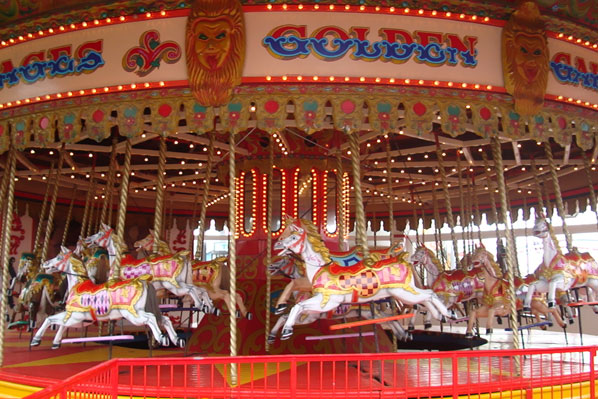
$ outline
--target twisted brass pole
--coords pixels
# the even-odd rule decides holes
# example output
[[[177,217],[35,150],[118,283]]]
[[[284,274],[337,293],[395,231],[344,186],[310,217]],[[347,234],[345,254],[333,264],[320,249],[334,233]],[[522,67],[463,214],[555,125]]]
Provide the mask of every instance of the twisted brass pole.
[[[490,173],[490,169],[486,153],[483,150],[481,153],[484,164],[485,172],[485,177],[487,184],[489,193],[492,212],[494,216],[495,222],[495,227],[497,240],[499,240],[500,235],[499,226],[500,219],[496,205],[495,192],[493,187]]]
[[[87,229],[87,225],[89,221],[93,193],[95,184],[94,181],[94,172],[92,169],[92,175],[91,173],[89,187],[87,192],[83,215],[80,235],[85,236]]]
[[[108,177],[106,185],[104,202],[103,202],[101,214],[101,223],[107,223],[106,216],[107,218],[107,214],[108,206],[112,207],[112,194],[114,183],[114,178],[116,167],[115,168],[118,141],[118,137],[114,136],[113,138],[111,155],[110,157],[109,166]]]
[[[166,161],[165,157],[166,149],[166,139],[164,136],[160,136],[158,169],[157,173],[156,202],[154,220],[154,228],[153,235],[154,241],[152,251],[157,254],[158,250],[158,243],[160,239],[160,234],[162,230],[163,211],[164,189],[164,174]]]
[[[520,345],[518,329],[519,325],[517,317],[517,309],[514,277],[516,276],[514,254],[514,244],[512,241],[512,237],[508,232],[510,225],[510,220],[507,211],[510,205],[507,203],[506,186],[504,176],[504,171],[500,141],[496,136],[491,139],[493,157],[494,161],[501,204],[501,212],[504,223],[507,242],[506,248],[506,259],[507,267],[509,272],[507,278],[509,285],[508,296],[510,307],[510,322],[512,330],[512,339],[513,349],[519,349]],[[514,357],[516,373],[520,373],[520,361],[518,356]]]
[[[565,213],[563,201],[559,183],[552,151],[550,144],[550,142],[545,142],[544,145],[545,152],[549,163],[550,173],[554,189],[555,197],[558,213],[562,221],[562,226],[563,232],[565,236],[567,248],[569,252],[573,252],[572,238],[571,234],[568,228],[565,218]]]
[[[236,149],[235,140],[235,136],[232,131],[229,136],[229,191],[230,195],[229,200],[229,249],[230,288],[230,357],[237,356],[237,337],[236,302],[236,242],[235,238],[236,230],[236,174],[235,153]],[[231,363],[231,382],[234,387],[237,383],[237,371],[236,364]]]
[[[131,151],[132,145],[130,139],[126,139],[125,148],[125,153],[120,191],[120,198],[118,210],[116,229],[116,241],[117,245],[114,262],[111,268],[112,278],[116,279],[120,279],[120,270],[124,239],[124,229],[126,216],[126,212],[128,200],[128,193],[130,176],[131,162]]]
[[[444,167],[442,151],[438,140],[438,136],[436,136],[436,153],[439,165],[439,171],[442,179],[445,205],[446,206],[448,223],[450,228],[450,233],[453,245],[454,254],[455,258],[455,268],[459,268],[459,256],[457,240],[454,229],[455,224],[452,209],[451,201],[448,188],[448,184],[446,174]]]
[[[551,178],[548,174],[543,184],[541,185],[543,194],[546,200],[546,215],[551,221],[553,216],[553,211],[554,209],[550,199],[550,196],[548,192],[548,185],[547,181]]]
[[[412,210],[413,214],[413,228],[415,231],[416,243],[420,244],[421,243],[422,243],[419,238],[419,230],[418,232],[419,223],[416,206],[416,202],[414,193],[413,188],[413,186],[410,187],[411,195],[411,201],[413,206]]]
[[[61,247],[66,245],[66,241],[69,229],[69,225],[71,220],[74,203],[74,201],[76,196],[77,188],[75,185],[73,188],[73,192],[71,198],[71,199],[67,213],[65,226],[61,243]]]
[[[269,163],[267,187],[267,199],[266,222],[266,265],[270,265],[272,262],[272,233],[271,229],[272,215],[272,202],[274,178],[274,140],[270,135],[269,156]],[[265,349],[267,353],[269,350],[268,335],[269,335],[271,320],[271,285],[272,277],[270,273],[266,270],[266,303],[265,342]]]
[[[42,225],[43,222],[46,217],[48,199],[51,185],[50,181],[52,176],[54,172],[54,162],[52,162],[51,166],[46,179],[47,183],[41,210],[37,228],[34,242],[33,249],[34,254],[38,254],[41,235]]]
[[[211,173],[213,165],[214,143],[214,139],[213,134],[209,133],[209,139],[208,156],[206,170],[206,182],[204,185],[204,190],[203,190],[201,207],[200,216],[199,229],[198,242],[196,254],[196,259],[202,259],[203,257],[204,240],[206,227],[206,221],[205,223],[207,209],[207,205],[211,180]]]
[[[463,190],[463,183],[461,165],[461,159],[459,149],[456,152],[456,160],[458,177],[459,191],[459,202],[460,208],[459,212],[460,220],[460,225],[462,229],[461,235],[462,239],[463,255],[465,256],[467,253],[467,243],[466,234],[465,211],[465,200]]]
[[[585,171],[588,182],[589,190],[591,205],[591,209],[595,212],[597,219],[598,224],[598,211],[597,198],[596,193],[594,189],[592,177],[590,171],[590,164],[588,159],[584,151],[582,151],[582,157]]]
[[[478,241],[482,244],[481,225],[481,215],[479,203],[479,198],[477,190],[475,187],[475,177],[472,172],[471,176],[472,182],[472,187],[474,203],[475,217],[474,223],[477,224]]]
[[[55,183],[49,210],[45,236],[40,259],[40,264],[44,262],[46,259],[48,249],[53,227],[56,204],[59,186],[59,181],[62,167],[64,159],[64,144],[59,153],[59,157],[57,169],[55,175]]]
[[[534,179],[534,183],[537,193],[538,207],[539,207],[538,211],[538,215],[539,215],[543,217],[545,214],[544,208],[545,208],[544,200],[540,181],[538,176],[538,172],[536,166],[535,160],[533,157],[531,160],[531,164],[532,172]]]
[[[363,252],[364,258],[369,258],[369,253],[366,226],[365,214],[361,184],[360,169],[360,155],[358,139],[358,132],[348,132],[352,163],[353,180],[355,195],[355,199],[356,235],[356,245],[361,245],[363,248]]]
[[[444,253],[442,246],[441,227],[443,223],[441,219],[438,206],[438,202],[435,188],[436,182],[434,182],[432,188],[432,195],[434,218],[434,233],[435,239],[436,253],[441,261],[444,270],[446,268]]]
[[[343,165],[340,151],[340,147],[336,152],[336,189],[337,211],[338,241],[340,252],[345,250],[346,223],[346,216],[344,202],[343,182],[344,176]]]
[[[4,216],[2,237],[3,241],[2,248],[2,293],[8,292],[9,286],[10,248],[11,231],[13,219],[14,199],[14,189],[15,183],[14,179],[16,167],[16,149],[11,139],[7,168],[5,172],[8,176],[6,197],[2,197],[7,200],[6,213]],[[6,312],[8,297],[4,293],[0,302],[0,366],[3,366],[4,354],[4,346],[5,324],[6,320],[4,316]]]

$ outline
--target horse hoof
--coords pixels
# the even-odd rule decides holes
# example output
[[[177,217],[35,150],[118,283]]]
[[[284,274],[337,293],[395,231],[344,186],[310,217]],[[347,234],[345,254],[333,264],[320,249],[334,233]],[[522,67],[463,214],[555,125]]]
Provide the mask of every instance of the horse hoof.
[[[186,344],[186,343],[185,339],[181,338],[178,338],[177,341],[177,346],[180,348],[184,348]]]
[[[281,340],[285,340],[289,339],[292,335],[293,334],[293,330],[291,329],[283,329],[281,336]]]
[[[238,309],[235,313],[237,319],[241,318],[241,313]]]
[[[253,314],[251,312],[247,312],[245,318],[248,320],[252,320],[253,318]]]
[[[441,323],[446,323],[447,321],[445,316],[442,316],[440,320]]]
[[[408,331],[413,331],[415,329],[413,325],[409,325],[408,327]]]
[[[59,349],[61,345],[60,343],[56,344],[53,344],[51,348],[52,350]]]
[[[497,324],[502,325],[502,318],[498,316],[497,317]]]
[[[555,303],[554,301],[550,301],[547,303],[548,307],[549,308],[553,308],[555,307]]]
[[[267,339],[267,343],[270,345],[273,345],[275,342],[276,338],[277,337],[273,335],[269,335]]]
[[[523,309],[524,312],[531,312],[531,308],[527,306],[524,306]]]
[[[546,325],[542,325],[541,328],[541,329],[545,331],[546,329],[547,331],[547,326]]]
[[[215,307],[212,311],[212,314],[216,316],[221,316],[222,313],[220,309]]]
[[[274,312],[275,315],[280,315],[285,312],[288,306],[286,305],[288,304],[281,304],[277,306]]]
[[[465,335],[465,338],[468,339],[473,339],[473,334],[471,332],[467,332]]]
[[[41,341],[41,339],[33,338],[31,342],[30,341],[30,346],[36,346],[40,345]]]
[[[424,325],[424,329],[426,329],[426,330],[431,328],[432,326],[432,324],[430,323],[425,323]]]
[[[486,331],[487,336],[488,334],[492,334],[493,333],[493,329],[491,328],[487,328]]]
[[[167,336],[163,334],[160,338],[160,344],[163,346],[169,346],[170,342]]]
[[[574,324],[574,320],[575,319],[571,318],[568,320],[569,324],[572,324],[570,325]]]

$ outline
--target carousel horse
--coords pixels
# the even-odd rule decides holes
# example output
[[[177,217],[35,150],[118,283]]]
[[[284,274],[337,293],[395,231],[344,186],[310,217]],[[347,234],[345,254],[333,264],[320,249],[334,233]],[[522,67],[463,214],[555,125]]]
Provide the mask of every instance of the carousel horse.
[[[323,319],[328,320],[346,319],[360,317],[370,320],[388,316],[392,316],[391,307],[389,304],[383,304],[374,309],[374,314],[369,307],[360,309],[358,305],[342,304],[328,313],[314,313],[302,314],[298,319],[296,325],[305,325],[310,324],[317,320]],[[402,325],[398,321],[394,320],[386,323],[381,323],[381,327],[390,329],[399,341],[407,342],[413,340],[413,335],[403,329]],[[274,344],[279,331],[286,322],[288,318],[288,314],[283,314],[276,322],[269,333],[267,340],[268,344]],[[309,294],[303,293],[299,293],[295,299],[298,302],[309,297]]]
[[[192,298],[195,307],[206,313],[212,312],[214,307],[206,290],[193,284],[191,264],[187,251],[177,252],[178,253],[136,260],[130,256],[121,258],[120,275],[113,277],[125,280],[146,275],[151,276],[151,284],[157,289],[165,289],[175,295],[180,297],[188,295]],[[102,223],[100,231],[84,240],[87,245],[96,245],[107,249],[110,261],[111,275],[116,253],[116,243],[114,242],[113,229]]]
[[[367,302],[390,297],[405,305],[422,304],[438,319],[444,316],[448,317],[447,309],[431,290],[421,289],[415,286],[413,267],[405,260],[406,254],[402,253],[395,257],[380,261],[373,256],[350,267],[345,267],[331,262],[329,252],[316,228],[310,221],[303,219],[287,220],[287,225],[273,248],[280,251],[278,255],[293,254],[301,257],[306,267],[306,275],[312,282],[312,297],[293,305],[283,329],[281,339],[289,339],[293,332],[293,327],[302,313],[324,313],[334,309],[343,303]]]
[[[566,294],[571,288],[588,287],[588,300],[593,302],[598,289],[598,263],[587,253],[579,253],[575,250],[570,253],[563,255],[550,226],[544,218],[538,218],[533,229],[534,235],[542,240],[544,249],[543,262],[534,273],[537,279],[530,284],[524,303],[525,311],[530,308],[532,298],[535,292],[547,292],[548,307],[554,307],[556,303],[556,295],[557,289]],[[594,313],[598,313],[598,306],[593,306]]]
[[[411,262],[414,267],[423,266],[427,272],[427,282],[429,286],[440,298],[448,309],[456,308],[464,315],[466,314],[464,304],[473,299],[481,299],[483,294],[484,284],[479,275],[481,271],[477,268],[468,270],[458,269],[449,271],[445,271],[439,261],[431,250],[421,244],[411,257]]]
[[[82,261],[73,256],[73,252],[62,246],[62,252],[56,257],[43,263],[42,268],[49,273],[59,272],[67,274],[68,286],[68,297],[65,311],[61,313],[46,318],[44,322],[31,341],[31,346],[38,346],[47,328],[52,325],[59,325],[58,330],[53,341],[52,349],[59,349],[64,331],[67,327],[82,326],[89,320],[105,321],[125,319],[135,326],[149,326],[155,339],[164,346],[169,345],[169,336],[171,341],[181,348],[185,346],[185,340],[178,337],[169,318],[161,314],[155,290],[152,284],[148,281],[151,277],[147,274],[130,280],[125,280],[112,283],[94,284],[89,278]],[[159,323],[167,330],[168,336],[160,331]]]
[[[51,315],[55,312],[55,308],[59,306],[58,302],[62,301],[66,287],[63,283],[61,276],[57,274],[39,273],[39,258],[32,253],[23,253],[20,260],[18,269],[14,280],[23,283],[16,304],[13,319],[17,314],[21,314],[23,319],[26,311],[29,319],[28,332],[35,328],[38,315],[40,311],[44,314]]]
[[[484,287],[482,303],[480,307],[472,311],[469,317],[466,333],[467,338],[473,338],[473,328],[478,318],[487,317],[486,333],[491,334],[493,330],[494,315],[503,317],[509,315],[510,310],[509,301],[507,295],[510,287],[508,281],[504,279],[502,271],[498,263],[494,261],[493,255],[482,246],[479,246],[474,253],[472,261],[473,267],[481,269],[481,276],[484,282]],[[539,296],[533,303],[531,311],[538,322],[541,321],[541,315],[544,315],[548,321],[552,322],[551,316],[554,316],[556,321],[562,327],[566,326],[557,310],[556,309],[550,310]],[[522,303],[521,298],[525,289],[525,281],[521,279],[515,279],[517,301],[516,308],[522,309]]]
[[[291,279],[279,297],[275,306],[274,315],[282,315],[288,308],[287,303],[291,296],[295,292],[311,292],[311,282],[305,277],[304,266],[298,259],[287,257],[278,257],[271,265],[267,265],[271,275],[280,274]],[[357,246],[347,251],[330,251],[330,259],[335,263],[346,267],[351,266],[363,260],[363,250],[361,246]],[[376,256],[383,260],[397,255],[403,251],[403,247],[400,243],[396,243],[388,248],[370,250],[370,255]],[[301,263],[300,268],[297,267],[297,263]],[[415,275],[416,279],[419,276]]]
[[[107,249],[97,246],[86,246],[83,238],[81,236],[77,242],[74,254],[80,258],[81,258],[86,267],[90,279],[96,284],[107,282],[110,270],[110,264]]]
[[[191,263],[193,283],[197,286],[206,290],[209,296],[212,301],[223,300],[230,310],[230,274],[226,257],[220,257],[207,261],[199,261],[195,260]],[[135,248],[146,253],[150,253],[153,247],[154,239],[153,233],[150,229],[150,234],[144,238],[134,243]],[[249,320],[253,318],[252,312],[248,312],[241,295],[237,292],[236,297],[236,304],[238,308],[236,313],[237,317],[243,317]],[[167,243],[158,239],[158,255],[166,255],[172,253]]]

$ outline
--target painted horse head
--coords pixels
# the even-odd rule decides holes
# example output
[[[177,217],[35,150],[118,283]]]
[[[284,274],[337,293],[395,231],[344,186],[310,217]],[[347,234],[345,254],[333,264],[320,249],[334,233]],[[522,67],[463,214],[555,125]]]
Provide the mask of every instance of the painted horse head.
[[[304,272],[302,272],[300,267],[296,264],[301,261],[295,259],[288,256],[277,256],[269,266],[268,264],[268,270],[271,275],[281,275],[291,279],[296,279],[305,276]]]
[[[85,244],[89,246],[94,245],[106,248],[114,230],[109,226],[101,222],[100,230],[96,233],[84,239]]]
[[[149,233],[146,237],[135,242],[134,245],[137,251],[143,250],[147,253],[153,252],[154,238],[154,230],[150,229]],[[169,246],[166,242],[159,239],[158,242],[158,253],[162,255],[173,253]]]
[[[306,246],[308,240],[311,246],[322,258],[325,263],[331,263],[330,252],[324,243],[315,225],[311,222],[305,219],[293,219],[287,217],[286,226],[281,235],[275,244],[273,249],[281,251],[277,254],[280,256],[284,255],[301,256]]]
[[[432,251],[428,248],[423,245],[419,245],[411,257],[411,262],[414,267],[421,265],[431,274],[437,275],[445,270],[440,263],[440,262]]]
[[[24,282],[33,278],[36,272],[38,264],[38,258],[32,253],[22,253],[19,263],[16,275],[16,279],[19,281]]]
[[[482,245],[477,247],[472,256],[472,264],[473,268],[481,267],[491,276],[495,278],[502,278],[502,272],[498,263],[494,260],[494,256]]]
[[[550,227],[546,220],[542,217],[538,217],[540,218],[537,218],[533,227],[533,232],[534,236],[542,239],[546,237],[550,234]]]

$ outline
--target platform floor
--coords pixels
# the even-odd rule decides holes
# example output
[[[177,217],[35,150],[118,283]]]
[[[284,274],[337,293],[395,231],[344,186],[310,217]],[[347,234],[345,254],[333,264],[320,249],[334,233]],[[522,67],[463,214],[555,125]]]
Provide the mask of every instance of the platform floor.
[[[109,358],[109,346],[105,344],[90,343],[82,344],[64,344],[60,349],[52,350],[51,343],[54,332],[48,332],[39,347],[29,348],[30,335],[24,331],[19,338],[19,331],[9,330],[5,334],[4,353],[4,365],[0,369],[0,399],[9,399],[20,398],[100,363]],[[557,331],[544,331],[537,329],[524,331],[521,342],[524,348],[541,348],[575,346],[580,346],[582,338],[577,332],[564,333]],[[476,349],[512,349],[512,334],[503,329],[495,327],[493,334],[481,336],[489,341]],[[148,349],[137,349],[113,345],[111,357],[134,358],[148,357]],[[161,348],[152,350],[152,357],[176,357],[185,356],[184,350],[176,348]],[[583,345],[598,345],[598,336],[583,334]],[[445,325],[443,331],[455,333],[464,333],[465,327],[459,325],[451,326]],[[433,375],[432,370],[418,370],[419,374]],[[81,334],[75,330],[71,337]],[[436,326],[432,329],[438,331],[440,327]],[[197,355],[192,352],[187,355]],[[410,369],[410,373],[416,372]]]

